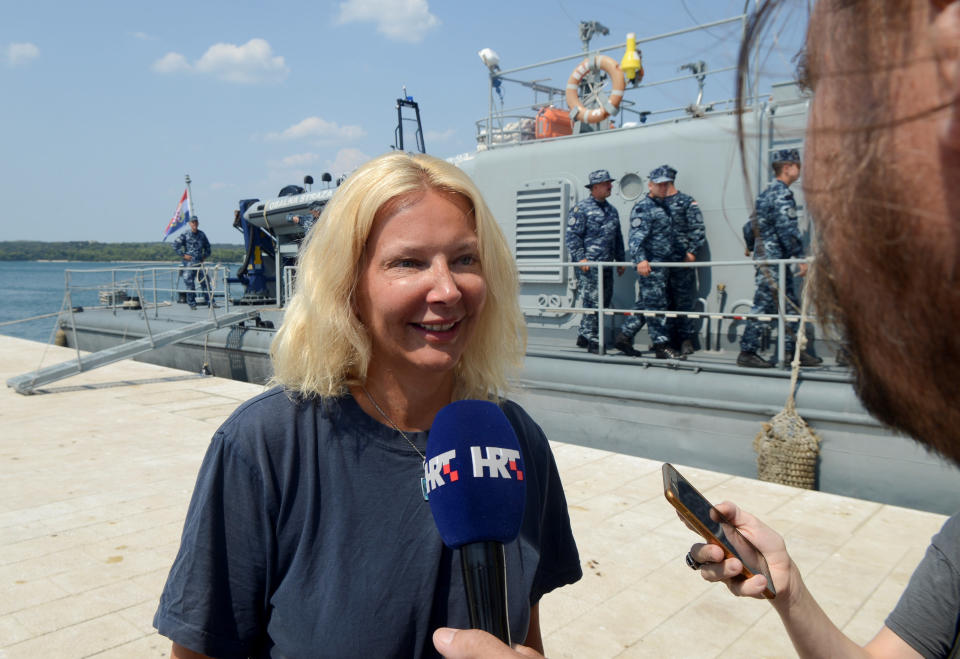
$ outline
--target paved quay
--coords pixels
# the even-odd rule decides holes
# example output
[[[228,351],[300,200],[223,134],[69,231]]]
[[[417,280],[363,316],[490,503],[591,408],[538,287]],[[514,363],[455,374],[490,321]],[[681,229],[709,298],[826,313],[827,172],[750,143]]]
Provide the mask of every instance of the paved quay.
[[[126,361],[46,386],[45,393],[25,397],[4,386],[0,396],[0,658],[104,658],[168,657],[170,644],[151,628],[152,616],[175,551],[197,470],[212,433],[239,403],[262,390],[259,386]],[[734,599],[723,587],[705,583],[684,564],[683,557],[694,538],[663,498],[659,462],[561,443],[554,443],[585,574],[581,582],[547,595],[541,604],[541,624],[549,657],[796,657],[771,607],[766,601]],[[854,641],[867,642],[878,630],[945,516],[766,483],[677,465],[710,500],[733,499],[783,533],[811,589],[829,615]],[[0,335],[0,376],[5,379],[28,371],[73,357],[73,351]]]

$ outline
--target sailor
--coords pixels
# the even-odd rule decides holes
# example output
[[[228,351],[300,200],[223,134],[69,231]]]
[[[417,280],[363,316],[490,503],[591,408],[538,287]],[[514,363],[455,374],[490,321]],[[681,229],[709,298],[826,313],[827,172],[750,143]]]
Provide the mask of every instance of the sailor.
[[[679,225],[674,222],[666,198],[676,172],[666,164],[649,172],[648,193],[632,209],[630,220],[629,247],[632,259],[640,276],[635,309],[663,312],[674,307],[676,303],[672,280],[667,267],[652,268],[649,262],[679,262],[685,259],[687,241],[681,241],[679,234]],[[686,359],[671,346],[668,322],[662,314],[648,318],[647,324],[652,347],[658,359]],[[614,347],[624,352],[634,350],[632,346],[633,338],[642,326],[644,318],[643,314],[635,314],[624,323],[614,342]]]
[[[697,202],[693,197],[678,190],[675,186],[677,170],[667,165],[658,169],[665,170],[663,177],[667,187],[665,201],[673,222],[678,243],[685,262],[697,261],[696,254],[706,243],[706,234],[702,213]],[[674,294],[669,308],[683,312],[694,312],[698,296],[697,274],[698,268],[669,268],[668,273],[668,289]],[[681,355],[689,355],[695,352],[700,322],[698,318],[682,316],[675,319],[669,319],[671,338],[676,338],[671,344],[679,347]]]
[[[590,190],[590,195],[574,206],[569,213],[565,240],[571,261],[582,262],[625,261],[624,245],[618,212],[607,200],[612,191],[613,179],[607,170],[600,169],[589,173],[589,184],[584,186]],[[586,347],[588,351],[595,354],[599,352],[597,314],[585,313],[581,320],[577,341],[577,347]],[[597,268],[583,265],[579,276],[583,307],[588,308],[597,308],[598,283]],[[604,268],[604,306],[608,307],[611,303],[613,290],[613,268]],[[617,274],[622,275],[625,267],[617,266]]]
[[[784,149],[773,152],[772,163],[776,180],[761,193],[756,202],[756,238],[754,248],[754,260],[803,258],[804,251],[797,221],[797,206],[790,186],[800,178],[801,163],[798,149]],[[776,315],[778,310],[778,267],[774,265],[758,265],[755,274],[756,290],[751,312],[755,315]],[[776,365],[758,356],[763,322],[751,317],[747,321],[741,340],[737,364],[744,367],[769,368]],[[788,306],[787,313],[797,313],[800,307],[791,276],[787,276],[783,284]],[[787,323],[785,341],[785,361],[791,360],[794,352],[798,322]],[[804,351],[800,356],[800,364],[804,366],[817,366],[823,360]],[[802,263],[797,266],[796,276],[803,277],[807,271],[807,263]]]
[[[314,201],[308,206],[309,215],[287,215],[287,221],[299,225],[305,233],[317,222],[322,211],[323,205],[320,201]]]
[[[174,249],[182,257],[181,266],[185,268],[182,272],[184,283],[187,289],[187,301],[191,310],[196,309],[195,286],[195,279],[199,279],[200,284],[209,306],[216,306],[210,293],[208,280],[206,272],[202,265],[211,252],[211,246],[204,232],[198,229],[198,219],[194,216],[188,222],[189,230],[180,234],[173,242]]]

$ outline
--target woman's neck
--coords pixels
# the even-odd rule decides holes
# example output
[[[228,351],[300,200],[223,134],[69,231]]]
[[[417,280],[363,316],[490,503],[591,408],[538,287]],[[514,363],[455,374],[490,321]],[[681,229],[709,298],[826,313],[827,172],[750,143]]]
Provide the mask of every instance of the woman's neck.
[[[395,425],[406,431],[421,431],[429,429],[437,412],[452,400],[454,382],[453,373],[402,378],[393,372],[377,372],[371,368],[362,387],[351,387],[351,393],[361,407],[371,417],[388,426]]]

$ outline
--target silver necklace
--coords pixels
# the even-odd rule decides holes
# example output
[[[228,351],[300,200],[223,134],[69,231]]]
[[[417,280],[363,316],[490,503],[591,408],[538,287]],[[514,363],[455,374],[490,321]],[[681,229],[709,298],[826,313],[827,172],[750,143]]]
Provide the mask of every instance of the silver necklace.
[[[420,457],[425,471],[426,459],[424,453],[420,451],[413,441],[407,435],[386,413],[372,396],[366,389],[364,385],[361,385],[361,389],[371,403],[388,424],[401,435]],[[421,490],[424,500],[428,500],[428,493],[425,475],[420,479],[421,483]]]

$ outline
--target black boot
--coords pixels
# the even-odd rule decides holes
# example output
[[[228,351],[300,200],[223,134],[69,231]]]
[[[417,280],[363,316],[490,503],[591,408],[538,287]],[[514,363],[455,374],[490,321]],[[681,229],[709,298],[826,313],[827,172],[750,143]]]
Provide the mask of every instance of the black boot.
[[[589,343],[587,338],[583,336],[578,334],[576,342],[576,346],[579,348],[587,348]]]
[[[806,367],[812,367],[821,365],[823,361],[822,358],[817,357],[810,354],[804,351],[800,355],[800,365]]]
[[[614,340],[614,348],[629,356],[641,356],[642,353],[634,348],[632,344],[632,340],[623,334],[618,334]]]
[[[741,351],[739,354],[736,362],[738,366],[753,368],[773,368],[774,364],[761,358],[761,357],[754,352],[750,351]]]
[[[687,358],[680,354],[669,345],[665,343],[655,344],[652,346],[657,359],[671,359],[684,360]]]
[[[680,351],[681,355],[685,356],[693,354],[696,350],[693,341],[690,339],[684,339],[681,344]]]
[[[590,341],[588,346],[587,351],[592,354],[599,354],[599,343],[596,341]]]

